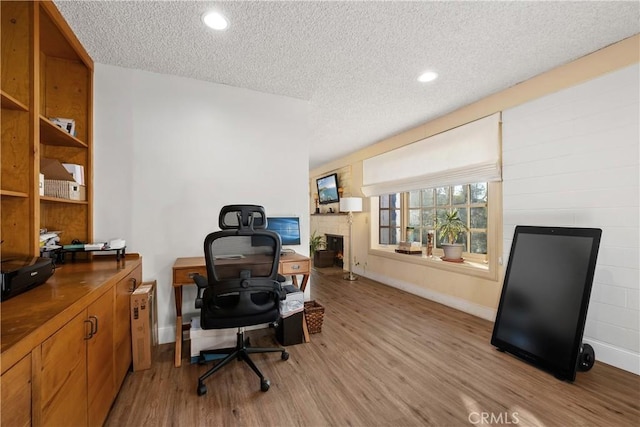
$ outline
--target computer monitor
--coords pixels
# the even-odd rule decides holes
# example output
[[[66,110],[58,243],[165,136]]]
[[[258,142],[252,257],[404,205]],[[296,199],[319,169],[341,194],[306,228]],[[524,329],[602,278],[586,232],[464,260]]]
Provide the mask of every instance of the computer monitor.
[[[267,217],[267,229],[275,232],[279,234],[281,238],[282,245],[300,245],[301,243],[299,217]]]

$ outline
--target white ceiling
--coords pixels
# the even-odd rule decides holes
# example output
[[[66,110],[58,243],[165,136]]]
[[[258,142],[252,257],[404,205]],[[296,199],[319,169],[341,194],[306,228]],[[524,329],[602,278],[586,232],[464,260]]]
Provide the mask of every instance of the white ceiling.
[[[478,2],[429,2],[292,1],[280,2],[251,1],[97,1],[55,0],[56,4],[95,62],[182,76],[306,100],[311,108],[310,169],[428,121],[560,65],[640,32],[640,2],[544,2],[540,1]],[[205,27],[200,16],[211,9],[224,13],[231,23],[225,32],[216,32]],[[441,76],[434,83],[417,83],[418,75],[426,69],[436,70]]]

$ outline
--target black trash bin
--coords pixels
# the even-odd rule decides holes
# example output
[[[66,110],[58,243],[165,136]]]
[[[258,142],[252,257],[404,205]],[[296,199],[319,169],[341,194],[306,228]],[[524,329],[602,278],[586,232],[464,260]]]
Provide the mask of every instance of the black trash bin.
[[[276,329],[276,338],[279,343],[284,346],[294,345],[302,343],[304,339],[303,328],[302,324],[303,320],[303,310],[283,318],[281,318]]]

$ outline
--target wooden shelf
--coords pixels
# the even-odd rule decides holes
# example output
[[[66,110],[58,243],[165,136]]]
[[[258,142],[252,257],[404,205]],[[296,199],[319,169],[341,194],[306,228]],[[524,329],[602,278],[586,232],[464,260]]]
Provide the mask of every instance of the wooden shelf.
[[[45,196],[40,196],[40,201],[49,202],[59,203],[76,204],[88,204],[88,201],[83,201],[67,199]]]
[[[344,215],[348,215],[348,213],[346,212],[336,212],[332,213],[312,213],[311,216],[335,216]]]
[[[92,147],[93,63],[52,1],[0,1],[2,20],[0,53],[2,124],[0,167],[2,171],[0,232],[3,240],[2,251],[36,256],[40,254],[39,230],[44,228],[62,230],[74,239],[85,241],[93,241],[93,204],[91,196],[82,201],[40,195],[37,184],[42,159],[53,159],[61,163],[68,163],[83,166],[86,176],[86,193],[92,195]],[[50,121],[49,117],[68,117],[75,120],[76,132],[73,136]]]
[[[27,198],[29,197],[28,193],[22,192],[13,191],[9,190],[3,190],[5,189],[1,190],[0,189],[0,194],[1,196],[5,196],[23,198]]]
[[[28,112],[28,107],[18,100],[5,92],[1,90],[1,108],[6,109]]]
[[[66,132],[53,123],[45,117],[40,116],[40,142],[46,145],[61,146],[81,148],[87,148],[87,144]]]

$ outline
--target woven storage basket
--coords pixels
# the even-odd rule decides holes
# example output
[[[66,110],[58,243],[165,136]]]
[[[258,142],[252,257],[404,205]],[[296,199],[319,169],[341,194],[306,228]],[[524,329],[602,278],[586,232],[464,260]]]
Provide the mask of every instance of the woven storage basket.
[[[310,334],[317,333],[321,332],[323,320],[324,312],[325,308],[314,300],[304,303],[304,311],[305,317],[307,324],[308,330]]]

